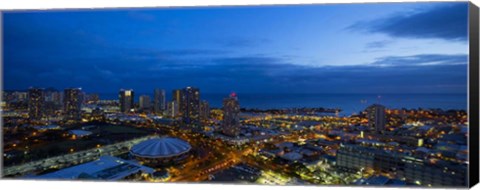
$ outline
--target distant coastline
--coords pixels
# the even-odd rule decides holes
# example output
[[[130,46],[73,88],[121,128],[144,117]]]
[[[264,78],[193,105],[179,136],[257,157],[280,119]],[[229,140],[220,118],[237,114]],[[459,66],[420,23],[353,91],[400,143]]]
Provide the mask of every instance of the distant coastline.
[[[452,109],[467,110],[467,94],[383,94],[379,96],[378,94],[272,94],[246,94],[238,93],[239,100],[241,108],[248,109],[278,109],[301,108],[318,108],[341,109],[343,114],[349,114],[363,110],[369,105],[376,103],[384,105],[388,108],[393,108],[402,109],[400,108],[415,109],[419,108],[428,109],[441,109],[445,110]],[[200,98],[209,102],[211,108],[221,108],[223,98],[227,97],[229,93],[201,93]],[[118,94],[114,93],[99,93],[101,99],[110,99],[114,100],[118,99]],[[167,100],[168,102],[171,98],[167,92]],[[136,93],[136,95],[140,95],[144,93]]]

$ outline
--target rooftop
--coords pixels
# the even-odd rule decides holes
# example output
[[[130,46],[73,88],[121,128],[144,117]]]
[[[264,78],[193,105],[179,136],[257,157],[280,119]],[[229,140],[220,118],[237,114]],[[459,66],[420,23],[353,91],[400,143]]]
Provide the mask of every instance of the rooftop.
[[[133,155],[141,157],[154,158],[161,158],[170,157],[182,154],[188,152],[191,148],[190,144],[187,142],[177,138],[167,137],[163,137],[161,138],[155,138],[143,141],[133,146],[130,151]]]
[[[101,156],[98,160],[75,166],[60,170],[50,173],[33,177],[39,179],[80,179],[78,178],[87,179],[117,180],[118,180],[135,173],[139,171],[146,173],[153,173],[154,171],[152,168],[146,167],[139,164],[131,161],[127,161],[116,157],[108,156]]]
[[[92,132],[91,131],[81,130],[70,130],[69,133],[73,135],[80,136],[78,137],[88,136],[92,134]]]
[[[300,154],[295,152],[290,152],[285,154],[281,157],[283,158],[290,161],[294,161],[302,159],[304,157]]]
[[[384,185],[399,186],[403,186],[407,183],[398,179],[391,179],[384,176],[373,176],[371,177],[366,179],[364,178],[360,179],[355,182],[355,184],[360,185]]]

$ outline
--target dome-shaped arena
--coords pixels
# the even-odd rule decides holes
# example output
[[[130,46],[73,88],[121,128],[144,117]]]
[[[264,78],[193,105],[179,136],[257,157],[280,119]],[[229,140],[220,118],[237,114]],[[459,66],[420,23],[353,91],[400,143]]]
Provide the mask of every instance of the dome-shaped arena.
[[[167,137],[162,137],[160,138],[155,138],[143,141],[135,145],[131,148],[130,153],[139,160],[143,162],[148,165],[162,165],[174,163],[183,160],[188,154],[188,152],[192,149],[189,143],[183,140],[177,138]]]

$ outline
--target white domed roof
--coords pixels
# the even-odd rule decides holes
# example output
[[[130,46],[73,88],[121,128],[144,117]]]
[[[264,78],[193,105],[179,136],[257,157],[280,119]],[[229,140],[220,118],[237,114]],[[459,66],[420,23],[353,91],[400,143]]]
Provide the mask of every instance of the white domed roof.
[[[190,144],[182,140],[177,138],[167,137],[160,138],[156,138],[143,141],[133,146],[130,151],[133,155],[141,157],[152,158],[162,158],[176,156],[188,152],[191,148]]]

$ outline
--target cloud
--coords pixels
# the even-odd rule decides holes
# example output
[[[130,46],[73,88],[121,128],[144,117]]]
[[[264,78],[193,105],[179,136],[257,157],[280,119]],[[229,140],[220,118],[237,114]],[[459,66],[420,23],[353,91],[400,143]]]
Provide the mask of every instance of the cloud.
[[[360,31],[370,33],[380,33],[388,35],[392,37],[419,38],[452,40],[467,41],[468,19],[468,4],[464,2],[459,3],[448,3],[425,10],[415,11],[413,13],[405,12],[401,14],[397,14],[386,18],[368,21],[358,22],[346,28],[353,31]]]
[[[443,65],[466,65],[468,62],[468,56],[463,54],[457,55],[432,54],[420,54],[422,55],[400,56],[393,56],[383,57],[378,59],[370,65],[386,67],[391,66],[420,66]]]
[[[231,37],[233,38],[218,40],[218,41],[221,46],[228,47],[239,48],[237,47],[244,48],[248,48],[253,47],[260,46],[266,43],[270,43],[270,40],[265,38],[251,38],[253,37],[248,38],[236,37]]]
[[[313,67],[297,65],[288,60],[264,56],[229,56],[207,59],[195,59],[181,60],[177,59],[139,60],[122,59],[114,61],[109,59],[101,60],[92,59],[64,64],[59,63],[51,64],[56,69],[32,80],[32,77],[24,76],[35,76],[35,71],[25,70],[17,77],[18,72],[5,72],[5,89],[19,89],[18,85],[53,86],[60,89],[69,86],[80,86],[91,92],[115,92],[120,88],[133,88],[139,92],[150,92],[153,87],[160,87],[168,90],[190,86],[199,87],[204,92],[225,92],[236,91],[246,93],[377,93],[458,93],[466,91],[466,78],[467,68],[465,60],[466,55],[411,55],[413,56],[379,58],[373,64],[350,66],[335,66]],[[66,80],[65,71],[69,71],[69,76],[82,76],[82,78],[72,78],[72,80]],[[12,71],[22,70],[15,65],[10,65]],[[443,60],[440,64],[426,64],[424,63],[436,62]]]
[[[377,41],[371,42],[366,44],[366,48],[369,49],[379,49],[383,48],[392,43],[393,42],[388,40],[384,40],[382,41]]]

